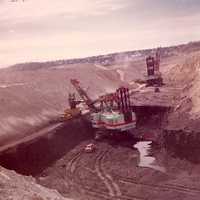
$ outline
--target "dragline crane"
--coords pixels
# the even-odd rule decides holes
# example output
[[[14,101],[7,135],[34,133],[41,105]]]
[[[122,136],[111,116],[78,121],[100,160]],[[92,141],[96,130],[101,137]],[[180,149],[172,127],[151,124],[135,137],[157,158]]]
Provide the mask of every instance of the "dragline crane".
[[[103,130],[100,132],[109,133],[122,133],[130,130],[136,127],[136,116],[132,109],[130,99],[129,89],[124,87],[121,87],[116,90],[116,92],[109,94],[101,96],[96,100],[94,101],[88,96],[86,91],[80,86],[80,82],[79,81],[75,79],[71,79],[71,83],[77,91],[83,102],[89,107],[90,111],[90,118],[92,126],[99,134],[99,130]],[[76,100],[74,98],[74,104],[72,105],[76,105],[78,104]],[[99,105],[95,104],[99,102]]]

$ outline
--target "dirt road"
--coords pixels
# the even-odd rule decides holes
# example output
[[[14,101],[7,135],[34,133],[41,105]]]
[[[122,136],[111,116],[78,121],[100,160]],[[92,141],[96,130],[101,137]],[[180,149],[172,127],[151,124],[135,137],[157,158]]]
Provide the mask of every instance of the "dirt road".
[[[87,143],[92,141],[86,141],[76,148],[75,148],[51,167],[44,171],[38,178],[39,183],[45,186],[56,189],[62,194],[67,197],[78,199],[98,200],[99,199],[137,200],[166,199],[187,200],[185,199],[195,200],[199,199],[200,191],[200,186],[194,186],[191,184],[184,184],[185,181],[181,182],[181,177],[185,171],[176,169],[176,173],[166,167],[167,172],[165,173],[148,168],[142,168],[138,167],[139,158],[139,154],[137,150],[131,147],[134,142],[125,142],[120,144],[110,144],[106,141],[97,144],[97,149],[94,153],[88,154],[82,150]],[[187,183],[195,177],[192,176],[188,177],[184,174],[184,179],[188,178]]]

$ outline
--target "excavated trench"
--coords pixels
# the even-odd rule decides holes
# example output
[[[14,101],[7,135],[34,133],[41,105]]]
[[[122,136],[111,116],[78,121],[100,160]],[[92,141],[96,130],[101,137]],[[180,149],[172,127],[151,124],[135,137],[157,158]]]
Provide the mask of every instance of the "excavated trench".
[[[31,142],[19,145],[13,149],[9,149],[9,151],[2,152],[0,155],[0,164],[4,167],[9,169],[14,170],[19,173],[25,175],[29,175],[36,176],[42,172],[42,171],[50,166],[65,155],[72,149],[78,145],[85,140],[92,140],[94,136],[93,130],[88,120],[81,118],[79,119],[75,119],[71,121],[64,124],[57,129],[50,133],[45,136]],[[146,127],[145,131],[146,130],[157,128],[160,129],[167,109],[159,107],[136,107],[132,109],[134,109],[136,113],[138,121],[138,131],[142,127]]]
[[[159,128],[159,129],[163,127],[163,123],[167,122],[166,121],[167,115],[171,108],[170,107],[152,106],[133,106],[133,108],[136,114],[137,118],[137,126],[140,127],[145,127],[149,126],[157,128]]]
[[[87,120],[83,119],[76,119],[62,125],[58,128],[52,132],[47,134],[47,135],[26,144],[21,144],[14,148],[4,152],[0,153],[0,164],[4,167],[9,169],[14,170],[19,173],[25,175],[31,175],[35,176],[40,173],[46,168],[51,165],[57,160],[63,156],[82,141],[90,139],[93,137],[93,131],[90,125]]]
[[[162,140],[162,146],[167,150],[168,154],[169,154],[176,158],[177,157],[181,159],[185,159],[193,163],[197,163],[196,164],[200,163],[200,156],[199,158],[200,150],[200,145],[199,147],[200,141],[200,133],[198,132],[186,130],[165,130],[163,131]]]

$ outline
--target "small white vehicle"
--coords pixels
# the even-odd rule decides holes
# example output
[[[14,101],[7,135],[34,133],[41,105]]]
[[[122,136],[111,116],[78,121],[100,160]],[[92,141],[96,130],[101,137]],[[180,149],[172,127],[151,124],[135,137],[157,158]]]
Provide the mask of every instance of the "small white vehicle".
[[[95,151],[95,145],[93,143],[86,145],[86,147],[84,149],[85,152],[87,153],[91,153]]]

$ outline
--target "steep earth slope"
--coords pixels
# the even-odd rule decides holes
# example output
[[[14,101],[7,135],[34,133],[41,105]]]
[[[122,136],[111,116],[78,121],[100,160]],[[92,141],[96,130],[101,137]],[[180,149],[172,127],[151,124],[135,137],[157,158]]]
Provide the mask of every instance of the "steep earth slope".
[[[48,189],[36,183],[35,179],[31,177],[26,177],[18,174],[13,171],[7,170],[4,168],[0,167],[0,182],[1,188],[0,195],[0,200],[70,200],[70,199],[62,197],[57,191]]]
[[[50,121],[52,119],[60,115],[68,105],[68,92],[75,91],[70,83],[70,79],[73,78],[80,80],[81,84],[88,90],[88,94],[94,99],[98,97],[98,95],[113,91],[122,84],[119,74],[114,70],[106,70],[87,64],[80,65],[69,65],[61,67],[53,67],[48,69],[28,70],[20,71],[22,70],[11,70],[13,69],[3,70],[0,74],[0,102],[1,100],[0,116],[1,122],[0,127],[1,141],[7,140],[10,137],[16,136],[20,134],[20,137],[31,132],[32,128],[39,127]]]
[[[199,120],[200,116],[200,85],[200,52],[197,52],[183,57],[181,63],[177,64],[173,67],[169,71],[167,75],[169,78],[170,83],[177,87],[178,87],[182,88],[182,92],[180,95],[180,100],[178,104],[174,110],[170,115],[169,118],[169,128],[171,129],[175,128],[176,129],[188,129],[196,131],[200,130]]]

